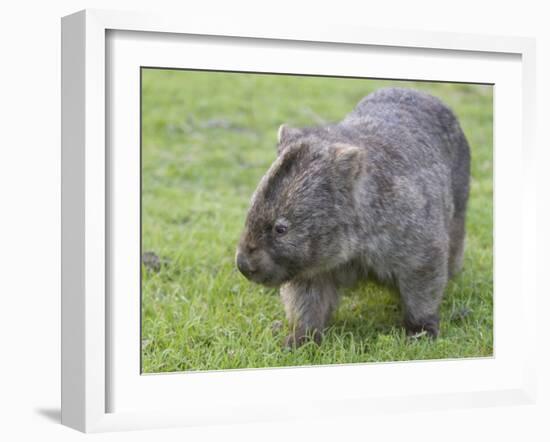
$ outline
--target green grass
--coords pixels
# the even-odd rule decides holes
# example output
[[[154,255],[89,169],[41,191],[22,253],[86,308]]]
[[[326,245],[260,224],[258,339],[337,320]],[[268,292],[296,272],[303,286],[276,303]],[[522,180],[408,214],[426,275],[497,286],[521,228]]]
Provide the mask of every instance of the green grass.
[[[145,373],[191,370],[203,370],[343,363],[491,356],[493,352],[492,125],[492,87],[475,85],[216,73],[145,69],[142,73],[142,250],[156,253],[163,261],[160,271],[142,268],[142,368]],[[282,350],[281,343],[288,331],[281,303],[275,290],[262,288],[247,281],[234,268],[234,254],[252,192],[275,157],[276,132],[281,122],[300,126],[340,120],[369,92],[388,85],[406,86],[427,91],[443,99],[457,114],[472,147],[472,180],[467,225],[468,233],[464,270],[447,287],[441,313],[441,334],[436,341],[407,339],[401,326],[401,310],[395,290],[369,282],[346,292],[321,345],[308,344],[294,351]]]

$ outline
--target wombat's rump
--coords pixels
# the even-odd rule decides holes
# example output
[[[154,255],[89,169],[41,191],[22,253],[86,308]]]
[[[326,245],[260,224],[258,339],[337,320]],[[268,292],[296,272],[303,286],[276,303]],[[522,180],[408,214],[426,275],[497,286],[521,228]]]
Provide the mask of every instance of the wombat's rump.
[[[439,329],[439,307],[448,278],[461,269],[464,245],[465,217],[469,188],[470,153],[468,143],[453,112],[436,98],[414,90],[390,88],[380,90],[365,97],[340,123],[299,129],[282,126],[279,131],[278,156],[259,184],[253,196],[236,257],[237,267],[249,280],[269,286],[278,286],[293,331],[286,340],[288,345],[300,344],[309,336],[319,339],[339,299],[338,288],[350,284],[372,272],[379,278],[395,284],[399,290],[403,304],[405,328],[411,333],[425,331],[435,338]]]

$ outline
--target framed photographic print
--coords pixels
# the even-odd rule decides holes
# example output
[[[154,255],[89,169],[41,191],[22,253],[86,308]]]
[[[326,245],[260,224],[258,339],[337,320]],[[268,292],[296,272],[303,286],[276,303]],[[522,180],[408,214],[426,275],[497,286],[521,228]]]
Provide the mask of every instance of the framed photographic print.
[[[325,28],[212,23],[106,11],[83,11],[62,19],[63,182],[62,187],[62,423],[86,432],[341,415],[365,415],[375,409],[391,411],[532,403],[535,391],[533,334],[536,290],[534,283],[534,209],[533,146],[534,48],[529,39],[329,27]]]

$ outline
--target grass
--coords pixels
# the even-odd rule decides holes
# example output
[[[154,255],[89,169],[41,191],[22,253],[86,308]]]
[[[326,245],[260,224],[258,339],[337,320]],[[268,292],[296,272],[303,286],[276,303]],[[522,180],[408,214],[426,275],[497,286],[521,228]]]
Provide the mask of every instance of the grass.
[[[493,354],[492,121],[492,87],[477,85],[302,77],[146,69],[142,73],[142,251],[155,253],[161,260],[160,270],[142,266],[142,368],[145,373],[193,370],[203,370],[489,356]],[[346,292],[321,345],[308,344],[294,351],[282,350],[281,343],[288,331],[282,305],[275,290],[262,288],[247,281],[234,268],[234,254],[252,192],[275,157],[276,132],[281,123],[301,126],[341,120],[366,93],[387,85],[399,85],[424,90],[443,99],[457,114],[472,148],[472,180],[467,225],[468,234],[464,271],[448,284],[441,312],[441,334],[436,341],[407,339],[401,325],[401,310],[396,290],[368,282]]]

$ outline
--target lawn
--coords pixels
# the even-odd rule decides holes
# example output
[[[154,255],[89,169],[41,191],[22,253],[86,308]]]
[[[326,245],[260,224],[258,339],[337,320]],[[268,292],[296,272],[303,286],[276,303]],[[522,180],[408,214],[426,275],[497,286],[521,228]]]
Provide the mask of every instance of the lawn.
[[[142,369],[144,373],[203,370],[491,356],[493,352],[493,155],[492,147],[493,93],[492,86],[420,82],[408,82],[142,69],[142,250],[148,256],[142,267]],[[338,121],[346,115],[364,95],[381,87],[392,85],[410,87],[426,91],[439,97],[455,111],[472,147],[472,177],[467,223],[467,241],[464,270],[448,285],[442,307],[440,337],[436,340],[407,338],[401,326],[401,310],[395,289],[368,282],[346,292],[320,347],[311,343],[293,351],[282,349],[281,343],[288,330],[277,291],[252,284],[239,274],[234,265],[234,254],[251,196],[258,182],[274,159],[277,131],[281,123],[302,126]]]

